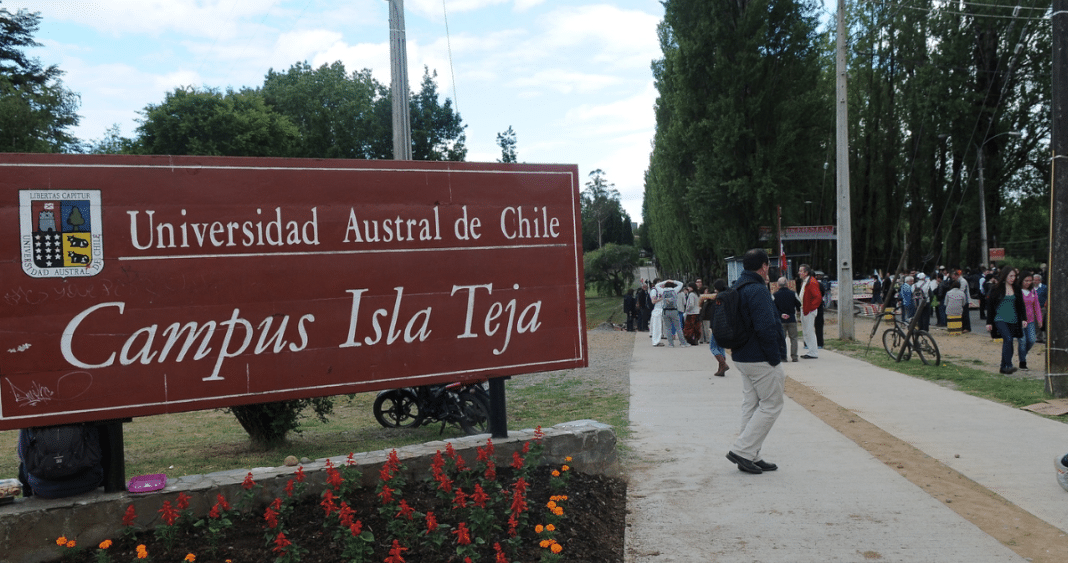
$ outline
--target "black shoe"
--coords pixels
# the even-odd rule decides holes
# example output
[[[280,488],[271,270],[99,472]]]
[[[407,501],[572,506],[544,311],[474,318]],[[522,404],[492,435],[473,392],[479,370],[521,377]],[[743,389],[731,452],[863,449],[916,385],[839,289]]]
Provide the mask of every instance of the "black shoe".
[[[1007,368],[1001,368],[1000,373],[1008,375],[1010,375],[1016,372],[1018,368],[1011,366]]]
[[[805,359],[819,359],[815,356],[811,356],[806,354],[807,355],[801,355],[800,358]]]
[[[739,470],[745,472],[755,474],[760,474],[764,471],[760,467],[753,462],[742,457],[736,454],[732,451],[729,451],[726,458],[737,465]]]
[[[1027,366],[1026,362],[1020,362],[1019,367],[1019,369],[1025,371],[1029,371],[1029,369]]]
[[[763,471],[767,472],[770,471],[774,471],[778,468],[776,464],[767,462],[762,460],[757,460],[752,462]]]

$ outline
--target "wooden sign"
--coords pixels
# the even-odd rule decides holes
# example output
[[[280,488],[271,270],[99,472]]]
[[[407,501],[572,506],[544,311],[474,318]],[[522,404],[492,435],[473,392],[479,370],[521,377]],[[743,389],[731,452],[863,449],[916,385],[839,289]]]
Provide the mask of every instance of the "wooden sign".
[[[233,158],[51,155],[0,155],[0,429],[193,410],[587,366],[579,196],[576,166]]]

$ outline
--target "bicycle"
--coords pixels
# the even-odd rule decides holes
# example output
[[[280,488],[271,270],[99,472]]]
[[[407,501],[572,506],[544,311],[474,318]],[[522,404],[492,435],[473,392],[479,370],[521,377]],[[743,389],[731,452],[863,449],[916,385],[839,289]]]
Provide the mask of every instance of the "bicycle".
[[[922,362],[926,365],[940,366],[940,352],[934,338],[926,331],[917,329],[917,325],[920,315],[925,313],[925,308],[928,304],[928,300],[920,299],[917,311],[910,323],[907,324],[895,318],[893,327],[888,328],[883,332],[882,339],[884,347],[890,357],[898,362],[911,359],[912,352],[915,351]]]

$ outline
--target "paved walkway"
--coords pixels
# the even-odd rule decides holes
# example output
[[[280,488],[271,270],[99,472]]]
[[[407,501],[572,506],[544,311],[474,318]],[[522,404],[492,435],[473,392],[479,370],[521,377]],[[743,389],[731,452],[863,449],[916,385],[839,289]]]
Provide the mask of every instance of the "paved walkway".
[[[631,371],[630,446],[640,461],[631,472],[628,496],[627,562],[823,562],[827,561],[974,562],[1025,561],[1013,552],[820,419],[790,399],[762,449],[765,458],[781,468],[759,476],[742,473],[724,457],[738,432],[741,386],[738,370],[732,368],[724,378],[712,377],[713,360],[706,346],[684,348],[651,347],[647,333],[636,333]],[[1054,459],[1068,451],[1068,425],[893,372],[823,349],[818,360],[785,364],[787,375],[1061,530],[1068,531],[1068,494],[1056,483]]]

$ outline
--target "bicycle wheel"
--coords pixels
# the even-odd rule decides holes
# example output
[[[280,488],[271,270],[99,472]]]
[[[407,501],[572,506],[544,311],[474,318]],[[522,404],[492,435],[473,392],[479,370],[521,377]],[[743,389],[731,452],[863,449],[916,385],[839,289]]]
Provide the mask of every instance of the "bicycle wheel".
[[[377,397],[373,405],[374,418],[384,427],[389,428],[411,428],[418,427],[422,421],[422,413],[417,398],[414,393],[405,389],[396,389],[381,392]]]
[[[913,346],[916,350],[919,357],[924,364],[938,366],[940,363],[940,353],[935,339],[926,331],[918,331],[914,336],[914,341]]]
[[[898,353],[902,346],[906,341],[905,333],[896,327],[885,330],[882,338],[885,350],[892,359],[897,359]],[[907,346],[902,358],[904,360],[908,360],[911,355],[911,350]]]

